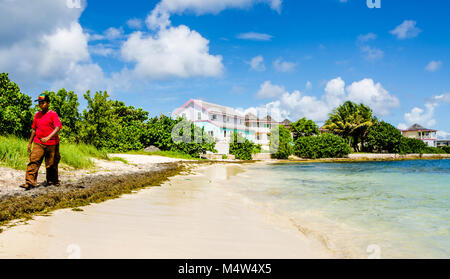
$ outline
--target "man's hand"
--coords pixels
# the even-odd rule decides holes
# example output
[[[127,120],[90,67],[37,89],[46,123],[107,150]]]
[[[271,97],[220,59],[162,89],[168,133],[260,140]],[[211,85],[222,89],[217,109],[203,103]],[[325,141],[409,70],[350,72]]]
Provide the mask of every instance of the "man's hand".
[[[40,141],[43,143],[45,143],[50,140],[50,137],[43,137],[45,138],[41,138]]]
[[[31,153],[31,144],[29,144],[27,150],[28,153]]]

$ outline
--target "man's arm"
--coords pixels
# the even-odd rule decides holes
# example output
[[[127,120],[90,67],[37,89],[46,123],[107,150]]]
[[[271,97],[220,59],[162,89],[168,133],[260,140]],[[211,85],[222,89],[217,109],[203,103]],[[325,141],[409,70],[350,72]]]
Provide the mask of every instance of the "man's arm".
[[[57,126],[50,135],[44,138],[40,139],[41,142],[44,143],[51,139],[53,137],[59,132],[60,128],[61,127]]]
[[[36,134],[36,133],[35,129],[32,129],[32,131],[29,142],[27,150],[28,153],[31,153],[31,148],[33,140]]]

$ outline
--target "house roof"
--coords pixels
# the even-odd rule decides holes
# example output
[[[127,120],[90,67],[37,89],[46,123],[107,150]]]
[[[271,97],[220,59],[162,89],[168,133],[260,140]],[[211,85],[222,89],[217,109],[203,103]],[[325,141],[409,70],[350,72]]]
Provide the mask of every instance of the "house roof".
[[[279,124],[283,125],[288,126],[292,123],[289,119],[286,119],[284,120]]]
[[[425,128],[422,126],[416,123],[417,124],[414,124],[405,130],[402,131],[438,131],[436,130]]]

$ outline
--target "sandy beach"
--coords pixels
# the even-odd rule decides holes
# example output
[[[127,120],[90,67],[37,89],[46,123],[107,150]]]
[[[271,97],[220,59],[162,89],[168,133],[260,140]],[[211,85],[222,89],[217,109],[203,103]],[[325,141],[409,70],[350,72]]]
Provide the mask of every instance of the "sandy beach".
[[[228,189],[225,182],[231,177],[245,170],[243,166],[236,164],[215,164],[197,168],[194,174],[174,177],[160,187],[146,188],[134,194],[125,195],[120,198],[93,205],[82,207],[83,211],[78,212],[67,209],[54,211],[50,216],[38,216],[25,224],[21,224],[7,229],[0,234],[0,258],[186,258],[329,258],[334,256],[321,243],[302,234],[288,219],[268,214],[261,208]]]

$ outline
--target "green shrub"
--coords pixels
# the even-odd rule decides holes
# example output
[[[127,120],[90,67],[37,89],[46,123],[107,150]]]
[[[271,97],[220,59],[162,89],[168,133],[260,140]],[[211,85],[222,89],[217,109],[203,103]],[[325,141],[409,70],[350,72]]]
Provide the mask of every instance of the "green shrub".
[[[402,137],[400,141],[399,150],[400,154],[422,154],[427,146],[423,141],[418,139],[405,137]]]
[[[294,154],[299,157],[306,158],[316,159],[317,158],[335,158],[344,157],[350,153],[351,149],[349,145],[341,137],[331,134],[323,134],[319,136],[302,137],[298,139],[295,143],[294,150]]]
[[[92,157],[103,159],[109,159],[106,152],[97,149],[93,146],[84,144],[75,144],[65,143],[60,145],[61,163],[65,164],[78,169],[83,168],[89,168],[95,166],[90,157]],[[7,137],[0,136],[0,163],[4,165],[15,169],[24,170],[29,162],[29,155],[27,152],[28,141],[23,139],[11,136]]]
[[[242,137],[241,135],[237,133],[233,133],[231,136],[232,141],[230,143],[229,150],[230,154],[235,155],[235,158],[239,160],[252,160],[252,154],[254,153],[255,149],[255,144],[251,142],[247,139]]]
[[[442,146],[441,149],[445,152],[449,154],[450,154],[450,146]]]
[[[445,152],[443,149],[435,147],[428,147],[428,146],[424,148],[423,153],[426,154],[446,154],[446,150]]]
[[[270,135],[270,150],[274,158],[281,159],[287,159],[292,153],[292,144],[291,146],[292,139],[290,131],[282,125],[279,125],[271,130]]]
[[[290,124],[291,131],[293,132],[294,141],[301,137],[318,135],[319,133],[319,127],[316,125],[314,121],[306,119],[307,118],[303,118],[299,120]]]
[[[7,73],[0,73],[0,135],[13,135],[21,137],[29,137],[31,129],[31,125],[33,120],[33,115],[34,111],[31,107],[32,103],[32,98],[22,93],[18,85],[10,80]]]
[[[386,151],[391,153],[395,153],[399,152],[399,147],[402,136],[400,131],[395,127],[388,123],[383,121],[375,124],[368,129],[366,141],[366,147],[367,151],[372,152],[380,152]]]

